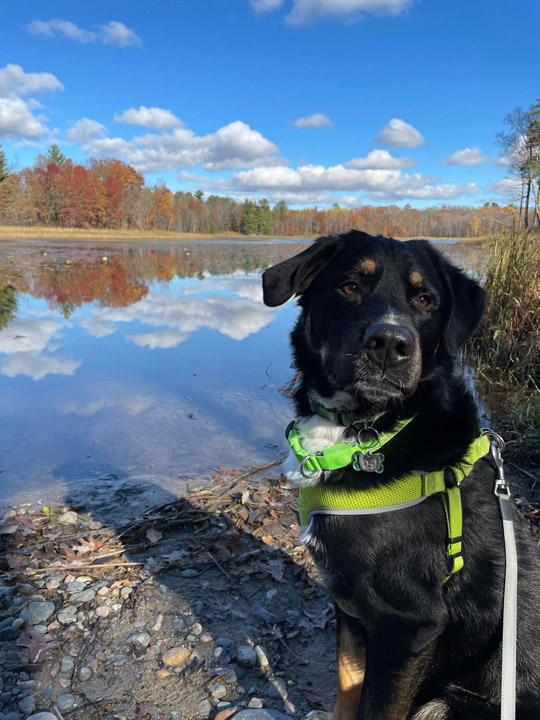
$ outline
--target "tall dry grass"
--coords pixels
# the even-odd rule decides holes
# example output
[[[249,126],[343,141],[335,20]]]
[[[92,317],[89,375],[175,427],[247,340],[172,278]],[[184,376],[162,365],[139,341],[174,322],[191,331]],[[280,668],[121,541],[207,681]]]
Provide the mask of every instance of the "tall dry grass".
[[[499,411],[495,414],[504,421],[508,419],[511,427],[527,440],[526,445],[534,448],[540,440],[540,231],[513,232],[491,239],[490,256],[484,286],[486,293],[486,306],[482,323],[471,343],[466,354],[475,361],[481,379],[481,392],[489,407],[489,386],[496,383]],[[501,401],[500,390],[507,388],[506,402]]]

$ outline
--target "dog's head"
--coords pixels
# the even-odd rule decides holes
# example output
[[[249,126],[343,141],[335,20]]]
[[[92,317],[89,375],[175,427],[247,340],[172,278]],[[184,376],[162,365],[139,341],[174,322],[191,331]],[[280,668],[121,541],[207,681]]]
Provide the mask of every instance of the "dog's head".
[[[485,294],[477,284],[445,259],[429,242],[420,240],[402,242],[389,238],[353,231],[336,237],[321,238],[303,252],[266,270],[263,276],[264,302],[270,306],[280,305],[296,294],[302,311],[291,337],[298,367],[303,372],[308,391],[323,398],[336,399],[342,394],[362,401],[364,407],[385,405],[389,402],[401,402],[414,395],[421,383],[444,367],[450,373],[452,360],[463,342],[471,336],[480,321]]]

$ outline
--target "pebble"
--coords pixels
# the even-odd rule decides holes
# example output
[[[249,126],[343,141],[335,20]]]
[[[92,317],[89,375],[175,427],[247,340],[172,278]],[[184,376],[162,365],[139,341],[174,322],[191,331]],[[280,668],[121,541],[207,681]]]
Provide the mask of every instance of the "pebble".
[[[222,710],[215,716],[214,720],[226,720],[235,712],[239,709],[237,706],[230,706],[227,708]]]
[[[208,632],[204,632],[200,637],[199,640],[203,643],[208,643],[212,642],[213,638],[212,634]]]
[[[200,574],[196,570],[192,568],[188,568],[188,569],[183,570],[180,574],[181,577],[189,578],[198,576]]]
[[[83,682],[89,680],[92,675],[92,669],[88,666],[84,666],[79,669],[78,674],[77,674],[80,681]]]
[[[72,671],[74,666],[74,661],[72,657],[68,655],[67,655],[63,657],[62,656],[61,665],[61,671],[62,673],[66,673]]]
[[[0,640],[15,640],[20,636],[20,631],[13,627],[7,627],[0,630]]]
[[[131,635],[127,638],[127,644],[134,644],[144,649],[148,647],[151,639],[149,634],[146,632],[139,633],[135,633]]]
[[[210,692],[215,700],[221,699],[225,697],[227,693],[227,689],[223,684],[219,683],[214,683],[210,688]]]
[[[133,627],[138,629],[146,626],[146,621],[142,620],[138,620],[140,621],[136,621],[133,623]]]
[[[173,629],[176,629],[184,627],[184,622],[182,618],[173,618],[172,622],[171,624]]]
[[[195,622],[195,619],[193,615],[188,615],[188,616],[184,618],[184,622],[187,627],[191,627]]]
[[[97,593],[100,597],[107,596],[109,593],[110,592],[108,587],[104,586],[100,588],[99,588],[97,592]]]
[[[131,595],[133,591],[133,587],[122,587],[120,591],[120,595],[122,599],[126,599]]]
[[[57,621],[63,625],[68,625],[76,622],[77,618],[75,614],[70,613],[66,612],[59,612],[57,616]]]
[[[101,605],[103,606],[98,606],[95,610],[95,614],[102,618],[106,618],[110,613],[110,611],[111,611],[109,606]]]
[[[61,524],[68,525],[76,525],[78,521],[77,513],[73,511],[66,511],[56,518],[57,522]]]
[[[154,623],[152,627],[152,631],[157,632],[161,630],[164,617],[161,613],[156,618]]]
[[[263,671],[267,670],[270,666],[269,658],[265,649],[260,645],[256,645],[254,649],[257,659],[259,666]]]
[[[46,701],[50,700],[52,693],[53,688],[52,684],[47,687],[43,693],[43,699]],[[55,720],[57,720],[56,717]]]
[[[172,710],[170,716],[171,716],[171,720],[179,720],[182,716],[182,712],[179,710]]]
[[[204,606],[204,605],[203,601],[197,601],[194,607],[194,611],[196,615],[200,615],[202,613]]]
[[[30,695],[26,697],[19,701],[18,706],[22,713],[26,715],[34,711],[36,705],[34,697]]]
[[[247,645],[240,645],[237,649],[237,661],[240,666],[248,668],[252,668],[256,666],[257,660],[257,655],[254,649]]]
[[[202,634],[203,629],[201,624],[196,622],[191,626],[190,630],[193,635],[198,636]]]
[[[8,617],[6,618],[0,622],[0,630],[6,627],[10,627],[15,620],[15,617]]]
[[[63,688],[65,689],[71,686],[71,682],[70,678],[62,677],[60,677],[58,681],[59,685]]]
[[[224,637],[220,637],[216,639],[215,643],[217,647],[231,648],[234,644],[232,639]]]
[[[160,679],[164,679],[165,678],[173,675],[172,671],[168,669],[158,669],[155,674],[156,678]]]
[[[86,583],[78,581],[67,582],[66,588],[68,593],[73,593],[78,592],[85,589]]]
[[[121,604],[117,603],[112,603],[110,607],[113,612],[116,612],[120,610],[122,606]]]
[[[62,694],[58,696],[57,700],[57,704],[58,708],[61,712],[69,709],[75,705],[75,699],[73,695],[69,693],[65,693],[67,694]]]
[[[181,665],[185,663],[191,654],[191,650],[185,647],[180,646],[174,647],[168,650],[163,654],[162,659],[164,664],[169,667]]]
[[[128,657],[124,654],[117,654],[114,663],[115,666],[120,666],[126,663]]]
[[[198,708],[198,712],[200,716],[207,717],[212,710],[212,706],[208,699],[204,699],[199,703]]]
[[[34,625],[33,628],[34,631],[39,633],[44,634],[46,633],[48,629],[46,625],[42,624],[36,624],[38,625]]]
[[[28,622],[32,625],[41,624],[53,614],[55,607],[53,603],[48,601],[39,601],[37,602],[30,602],[27,607],[28,615]]]
[[[278,677],[271,681],[269,686],[268,693],[269,696],[275,698],[280,698],[284,701],[288,700],[288,696],[286,683],[282,678]]]
[[[263,708],[263,703],[261,699],[256,697],[252,697],[249,702],[248,704],[248,708],[260,709]]]
[[[250,708],[248,709],[242,710],[234,716],[234,720],[290,720],[289,717],[275,710],[267,709],[256,709]]]
[[[39,712],[30,716],[27,720],[58,720],[56,715],[53,714],[45,711],[41,712]]]
[[[90,602],[95,599],[96,595],[95,591],[91,589],[87,589],[89,590],[84,590],[76,593],[70,596],[70,602],[73,603],[78,604]]]

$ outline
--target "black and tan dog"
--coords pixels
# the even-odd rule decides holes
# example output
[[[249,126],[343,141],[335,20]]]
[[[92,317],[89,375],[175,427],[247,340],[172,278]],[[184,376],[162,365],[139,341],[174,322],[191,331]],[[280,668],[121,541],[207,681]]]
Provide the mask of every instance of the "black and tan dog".
[[[299,485],[347,483],[362,488],[385,486],[408,474],[433,472],[459,464],[478,432],[478,418],[472,396],[453,367],[458,348],[474,331],[482,315],[484,295],[479,286],[447,261],[426,241],[403,242],[354,231],[343,235],[319,239],[305,251],[265,271],[263,278],[265,304],[276,307],[296,295],[302,311],[291,336],[295,363],[304,380],[295,398],[298,436],[309,454],[348,439],[353,443],[356,430],[344,419],[353,417],[378,434],[390,433],[404,418],[413,419],[384,446],[384,464],[375,473],[349,467],[328,472],[293,473]],[[500,717],[502,610],[505,560],[501,518],[493,489],[495,472],[487,457],[478,461],[461,485],[463,513],[463,568],[449,576],[447,527],[442,492],[404,509],[380,514],[316,514],[312,519],[307,542],[333,596],[337,599],[338,697],[332,720],[494,720]],[[535,545],[516,514],[519,572],[517,687],[517,720],[540,719],[540,566]]]

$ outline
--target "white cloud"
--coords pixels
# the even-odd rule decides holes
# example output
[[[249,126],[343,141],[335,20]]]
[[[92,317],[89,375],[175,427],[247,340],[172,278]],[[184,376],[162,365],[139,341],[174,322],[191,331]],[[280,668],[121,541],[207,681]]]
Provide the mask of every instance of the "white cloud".
[[[24,318],[15,318],[4,330],[0,332],[0,352],[8,354],[15,353],[23,353],[27,352],[38,353],[44,350],[52,339],[57,335],[61,328],[60,323],[50,318],[38,318],[26,317]]]
[[[482,164],[490,160],[490,157],[486,155],[478,147],[468,148],[456,151],[447,158],[443,158],[441,161],[443,165],[472,166]]]
[[[152,404],[153,401],[151,397],[142,395],[131,395],[128,397],[123,397],[117,398],[105,397],[84,403],[75,401],[61,404],[57,409],[63,414],[73,414],[84,417],[89,417],[94,415],[103,409],[111,407],[119,407],[122,411],[134,416],[138,415]]]
[[[369,197],[380,200],[393,200],[409,198],[442,200],[455,198],[465,194],[475,194],[478,189],[474,183],[467,185],[433,184],[436,180],[417,173],[407,174],[398,169],[352,169],[340,164],[332,167],[309,165],[300,166],[296,169],[281,167],[261,167],[239,172],[233,175],[231,187],[237,190],[261,192],[267,190],[273,190],[277,196],[285,191],[305,193],[316,191],[364,191]]]
[[[145,127],[153,130],[164,131],[183,126],[182,121],[178,118],[169,110],[154,107],[148,108],[142,105],[137,109],[131,108],[121,113],[115,113],[114,118],[115,122]]]
[[[56,33],[73,40],[83,43],[87,43],[96,42],[98,35],[94,32],[85,30],[80,28],[71,21],[59,19],[53,19],[48,21],[34,20],[27,27],[28,32],[33,35],[41,35],[45,37],[55,37]]]
[[[45,72],[37,73],[26,73],[20,65],[8,64],[0,69],[0,137],[5,137],[10,139],[25,138],[36,139],[48,130],[44,124],[46,117],[41,113],[34,114],[42,109],[42,105],[34,98],[22,99],[22,96],[48,93],[63,89],[63,85],[53,74]]]
[[[86,30],[67,20],[59,19],[52,19],[47,21],[37,20],[31,22],[27,25],[27,29],[30,34],[51,38],[62,36],[80,43],[87,43],[100,42],[121,47],[125,47],[130,45],[141,47],[143,42],[136,33],[121,22],[114,21],[98,26],[98,32]]]
[[[115,21],[110,21],[108,24],[99,26],[102,33],[102,43],[113,45],[120,47],[133,46],[142,47],[142,42],[140,38],[136,33],[121,22]]]
[[[2,373],[9,377],[13,377],[17,375],[25,375],[30,377],[35,380],[40,380],[49,374],[73,375],[76,370],[80,367],[83,361],[63,356],[43,355],[35,355],[31,353],[21,352],[9,356],[2,366]]]
[[[38,138],[44,133],[46,129],[40,119],[32,114],[29,109],[27,104],[20,98],[0,98],[0,137],[4,137],[10,139],[15,139],[19,137],[34,138]]]
[[[417,165],[418,161],[412,158],[406,157],[396,158],[391,155],[387,150],[375,149],[368,153],[366,157],[353,159],[343,164],[346,168],[361,169],[365,168],[376,169],[401,169]]]
[[[143,333],[136,335],[126,336],[126,339],[132,342],[139,347],[148,347],[151,349],[159,348],[166,349],[176,347],[189,337],[189,333],[184,333],[177,330],[166,329],[157,331],[150,333]]]
[[[324,113],[317,112],[307,117],[301,117],[294,121],[295,127],[300,129],[311,128],[322,128],[331,126],[332,122],[330,118]]]
[[[505,178],[502,180],[494,182],[487,185],[485,189],[487,193],[493,193],[504,197],[510,200],[520,200],[522,189],[521,180],[517,178]]]
[[[107,130],[105,126],[98,122],[87,118],[83,118],[75,123],[66,133],[66,137],[68,140],[85,144],[90,142],[95,139],[106,136]]]
[[[275,10],[282,6],[286,0],[250,0],[250,4],[255,12],[262,12],[260,13],[269,12]]]
[[[347,23],[353,23],[361,20],[364,14],[385,15],[395,16],[405,11],[413,4],[413,0],[294,0],[292,11],[286,17],[287,24],[294,26],[303,26],[326,20],[343,21]]]
[[[83,150],[92,157],[114,157],[132,165],[142,172],[158,172],[200,166],[211,171],[218,171],[243,167],[253,167],[261,164],[282,163],[281,159],[271,156],[278,152],[277,146],[242,121],[235,121],[206,136],[197,136],[193,131],[186,128],[177,128],[168,133],[156,134],[147,134],[128,140],[117,137],[92,137],[83,143]]]
[[[186,339],[190,334],[203,327],[213,329],[235,340],[242,340],[274,320],[275,316],[260,302],[234,297],[207,296],[203,299],[181,296],[173,296],[163,293],[150,293],[143,299],[127,308],[97,308],[93,314],[93,318],[98,321],[97,327],[105,325],[121,325],[135,320],[156,329],[155,331],[126,336],[127,340],[142,347],[157,348],[168,348],[175,347]],[[92,329],[87,324],[86,329],[92,333]]]
[[[0,97],[9,97],[13,95],[30,95],[46,93],[64,89],[62,83],[51,73],[46,72],[32,73],[26,73],[21,66],[13,64],[8,64],[0,69]]]
[[[404,147],[415,148],[425,143],[425,140],[419,131],[412,126],[401,119],[394,118],[387,123],[375,139],[375,142],[392,147]]]

